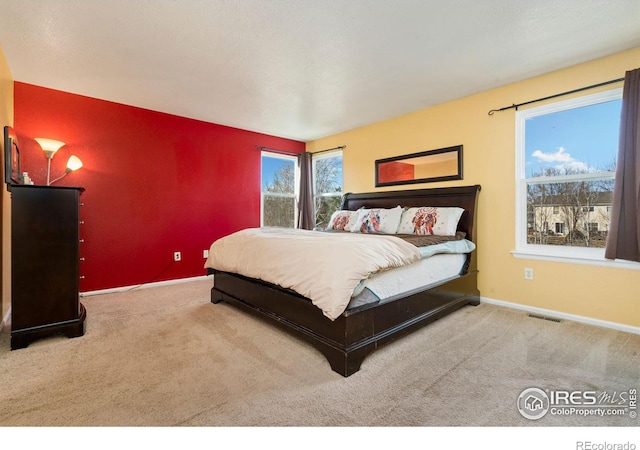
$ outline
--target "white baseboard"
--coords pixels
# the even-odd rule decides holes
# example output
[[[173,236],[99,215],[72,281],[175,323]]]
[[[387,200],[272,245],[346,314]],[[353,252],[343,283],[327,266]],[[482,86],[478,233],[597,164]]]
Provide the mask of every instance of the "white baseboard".
[[[640,327],[636,327],[597,319],[540,308],[487,298],[485,297],[481,297],[481,302],[532,313],[548,317],[573,321],[612,329],[636,334],[640,334]]]
[[[154,282],[137,285],[120,287],[101,290],[89,291],[79,293],[80,297],[84,297],[114,293],[129,291],[135,289],[142,289],[146,288],[170,285],[201,280],[205,280],[209,278],[209,275],[202,276],[162,281],[158,282]]]

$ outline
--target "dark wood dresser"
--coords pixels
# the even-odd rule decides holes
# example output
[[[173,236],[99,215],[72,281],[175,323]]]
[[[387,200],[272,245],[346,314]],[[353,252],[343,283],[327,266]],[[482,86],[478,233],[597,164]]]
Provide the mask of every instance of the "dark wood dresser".
[[[79,300],[79,247],[80,243],[79,198],[84,189],[75,187],[61,187],[26,185],[11,185],[11,275],[12,287],[11,310],[11,350],[27,347],[33,340],[56,334],[63,334],[70,338],[81,336],[85,333],[86,310]]]

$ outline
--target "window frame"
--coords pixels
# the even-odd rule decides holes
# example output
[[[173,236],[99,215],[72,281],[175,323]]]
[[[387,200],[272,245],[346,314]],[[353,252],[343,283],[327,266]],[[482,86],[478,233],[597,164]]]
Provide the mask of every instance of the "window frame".
[[[294,215],[292,219],[294,226],[291,228],[297,228],[298,207],[300,176],[300,170],[297,156],[283,154],[281,153],[262,150],[261,152],[260,167],[260,226],[264,227],[264,218],[265,194],[274,197],[293,198],[294,202]],[[264,191],[263,180],[263,166],[262,162],[264,157],[292,161],[294,166],[294,194],[276,193],[269,193]]]
[[[531,244],[527,242],[527,184],[541,182],[562,182],[594,179],[603,179],[603,174],[610,173],[614,179],[616,174],[612,172],[600,172],[596,174],[590,174],[568,175],[556,177],[544,177],[526,178],[525,136],[526,120],[530,118],[621,99],[622,95],[622,87],[592,94],[517,111],[515,115],[516,132],[515,153],[515,181],[516,187],[515,198],[515,249],[511,252],[515,257],[520,258],[616,267],[631,267],[640,269],[640,264],[618,260],[612,261],[604,258],[604,248],[573,247],[538,244]]]
[[[313,193],[312,198],[314,209],[314,219],[316,226],[318,225],[317,216],[317,203],[316,201],[317,197],[338,197],[341,199],[344,194],[344,158],[342,150],[337,150],[315,155],[313,155],[312,160]],[[339,156],[342,161],[342,175],[341,186],[342,190],[340,192],[322,193],[318,194],[316,191],[316,166],[317,162],[326,159],[334,158]]]

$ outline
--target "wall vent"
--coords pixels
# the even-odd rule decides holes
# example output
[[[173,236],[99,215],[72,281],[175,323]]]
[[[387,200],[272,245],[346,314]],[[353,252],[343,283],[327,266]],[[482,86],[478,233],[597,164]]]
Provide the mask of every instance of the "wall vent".
[[[560,319],[533,314],[528,314],[528,317],[537,319],[550,321],[553,322],[560,323],[563,321]]]

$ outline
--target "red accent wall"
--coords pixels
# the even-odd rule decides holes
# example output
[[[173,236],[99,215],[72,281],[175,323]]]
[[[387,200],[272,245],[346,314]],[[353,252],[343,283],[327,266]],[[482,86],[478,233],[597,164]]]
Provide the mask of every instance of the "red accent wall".
[[[15,81],[14,88],[14,126],[20,144],[22,172],[26,171],[36,184],[46,184],[47,160],[34,138],[41,137],[59,140],[66,143],[53,158],[51,165],[51,180],[62,174],[69,156],[75,153],[83,162],[83,168],[66,176],[55,185],[83,186],[80,233],[85,242],[80,244],[81,268],[81,292],[205,275],[203,252],[217,239],[234,231],[260,225],[260,151],[254,146],[265,146],[299,153],[305,150],[305,143],[54,90]],[[182,251],[182,262],[173,262],[173,251]]]

